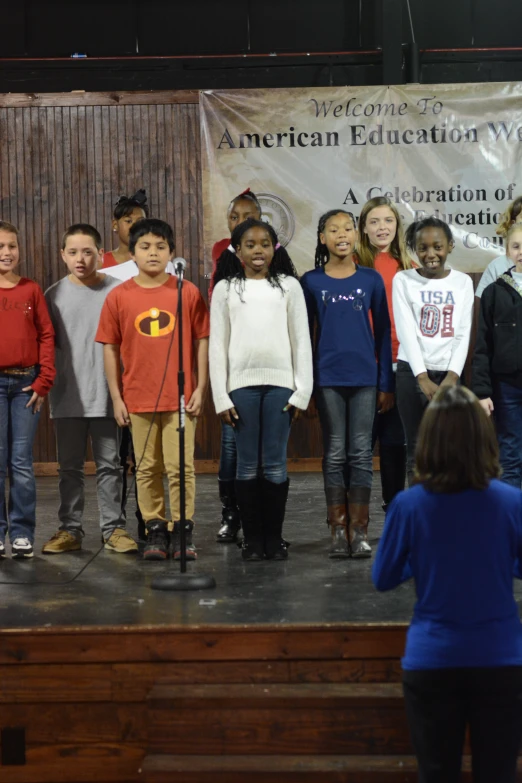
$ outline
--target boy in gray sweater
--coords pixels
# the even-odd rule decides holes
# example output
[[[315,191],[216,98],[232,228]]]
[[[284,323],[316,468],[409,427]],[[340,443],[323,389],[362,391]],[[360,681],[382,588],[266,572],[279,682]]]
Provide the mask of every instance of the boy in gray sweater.
[[[67,229],[62,239],[62,257],[70,274],[46,290],[45,296],[56,335],[56,380],[50,400],[51,414],[55,426],[59,467],[59,488],[60,492],[59,529],[43,547],[43,554],[57,554],[81,549],[83,533],[82,520],[84,505],[84,465],[89,435],[95,462],[101,533],[107,550],[120,553],[136,553],[137,545],[125,530],[126,522],[121,510],[122,476],[119,454],[120,432],[114,416],[103,364],[103,347],[94,341],[102,307],[109,291],[121,282],[115,278],[99,273],[103,254],[101,236],[95,228],[87,224],[76,224]]]

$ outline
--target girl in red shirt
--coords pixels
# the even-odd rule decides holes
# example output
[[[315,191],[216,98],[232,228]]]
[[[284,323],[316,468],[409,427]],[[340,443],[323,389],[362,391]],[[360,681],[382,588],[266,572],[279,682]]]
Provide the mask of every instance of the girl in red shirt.
[[[36,490],[32,455],[33,443],[40,412],[45,396],[52,386],[55,377],[54,356],[54,332],[42,290],[36,283],[15,273],[20,257],[17,228],[8,222],[0,221],[0,332],[3,336],[0,345],[0,557],[5,557],[5,539],[8,531],[13,558],[32,558],[33,554],[36,502]],[[7,506],[4,502],[6,476],[9,476],[9,500]]]
[[[413,267],[406,250],[404,231],[399,213],[391,201],[385,197],[376,197],[366,202],[360,214],[358,227],[359,233],[357,252],[361,265],[376,269],[383,276],[391,324],[392,350],[393,367],[395,372],[399,345],[396,332],[392,304],[392,283],[396,272]],[[386,413],[376,412],[372,439],[373,445],[379,439],[380,467],[383,507],[386,510],[396,494],[404,489],[406,473],[406,454],[405,435],[396,404]]]
[[[102,268],[108,268],[129,261],[132,257],[129,248],[129,233],[133,224],[139,220],[148,217],[149,212],[147,202],[146,190],[141,189],[131,196],[121,196],[116,203],[113,215],[112,228],[117,235],[119,243],[118,247],[113,251],[106,252],[103,257],[103,261]]]

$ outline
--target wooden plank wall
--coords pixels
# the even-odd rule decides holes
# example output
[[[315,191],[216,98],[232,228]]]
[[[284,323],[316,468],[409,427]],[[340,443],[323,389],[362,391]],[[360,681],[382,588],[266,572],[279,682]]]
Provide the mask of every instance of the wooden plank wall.
[[[14,223],[20,229],[23,261],[20,272],[36,280],[44,289],[63,276],[64,267],[59,254],[61,234],[69,224],[80,221],[94,224],[100,230],[106,249],[113,246],[111,223],[113,206],[119,195],[133,193],[139,187],[146,187],[152,215],[166,220],[173,225],[176,242],[176,254],[191,261],[188,276],[206,296],[207,282],[204,278],[202,243],[202,213],[198,92],[190,91],[139,93],[80,93],[0,96],[0,218]],[[219,455],[220,428],[210,403],[198,429],[196,458],[215,461]],[[290,457],[308,457],[321,455],[317,425],[306,420],[296,427],[290,451]],[[56,462],[53,427],[46,410],[41,419],[34,450],[35,462]]]

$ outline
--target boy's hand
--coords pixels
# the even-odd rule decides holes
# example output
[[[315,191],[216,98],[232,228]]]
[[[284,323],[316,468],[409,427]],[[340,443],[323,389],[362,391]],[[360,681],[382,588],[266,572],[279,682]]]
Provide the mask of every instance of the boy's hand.
[[[196,388],[185,407],[186,412],[193,416],[197,417],[200,416],[203,407],[204,401],[205,396],[202,390]]]
[[[130,422],[130,418],[125,404],[122,398],[119,401],[113,402],[114,416],[117,422],[118,426],[123,427],[129,426]]]
[[[31,386],[29,386],[22,389],[22,391],[27,392],[33,392],[31,397],[29,401],[26,406],[26,408],[33,407],[33,414],[39,413],[44,401],[44,397],[39,395],[33,390]]]

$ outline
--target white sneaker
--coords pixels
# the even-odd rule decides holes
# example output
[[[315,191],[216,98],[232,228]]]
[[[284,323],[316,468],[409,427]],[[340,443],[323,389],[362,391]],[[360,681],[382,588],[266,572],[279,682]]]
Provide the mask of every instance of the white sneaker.
[[[33,558],[33,547],[28,538],[20,537],[15,539],[12,543],[11,548],[12,558]]]
[[[6,554],[5,547],[4,543],[0,541],[0,558],[5,558]]]

